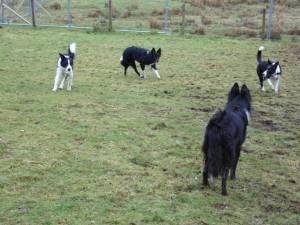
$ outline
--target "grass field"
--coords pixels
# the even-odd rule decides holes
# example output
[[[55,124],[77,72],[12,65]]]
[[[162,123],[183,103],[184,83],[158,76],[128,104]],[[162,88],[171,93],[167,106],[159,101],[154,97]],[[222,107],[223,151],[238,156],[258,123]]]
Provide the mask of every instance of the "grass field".
[[[300,76],[300,44],[287,38],[277,42],[262,42],[258,39],[229,39],[210,36],[204,37],[191,37],[122,34],[90,34],[76,31],[19,29],[3,28],[0,32],[0,183],[0,225],[31,224],[128,224],[229,225],[295,225],[300,223],[300,113]],[[202,155],[200,149],[206,124],[214,111],[224,106],[227,94],[234,82],[245,83],[249,86],[253,99],[253,115],[237,171],[239,179],[228,183],[229,197],[221,197],[219,184],[216,191],[201,188]],[[162,48],[162,58],[158,66],[162,79],[157,81],[148,67],[146,80],[140,80],[131,69],[125,78],[119,60],[122,50],[131,45]],[[263,56],[279,59],[283,66],[283,75],[281,91],[277,97],[266,85],[267,92],[261,93],[258,89],[255,58],[256,48],[263,44],[267,50]],[[69,41],[76,41],[78,48],[75,69],[74,89],[70,93],[65,90],[53,93],[52,88],[58,52],[65,52]]]

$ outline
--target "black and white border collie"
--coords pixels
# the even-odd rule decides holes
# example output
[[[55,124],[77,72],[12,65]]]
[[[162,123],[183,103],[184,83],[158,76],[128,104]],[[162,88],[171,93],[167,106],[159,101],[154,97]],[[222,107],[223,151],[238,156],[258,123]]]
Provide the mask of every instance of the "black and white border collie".
[[[124,74],[126,77],[128,67],[131,66],[135,71],[138,75],[139,77],[144,78],[145,78],[145,67],[146,65],[150,65],[152,70],[158,79],[160,79],[160,76],[156,67],[157,62],[158,63],[161,56],[161,50],[160,48],[156,51],[154,47],[150,52],[150,50],[138,47],[132,46],[133,47],[126,48],[123,53],[123,54],[120,59],[120,63],[124,66]],[[141,64],[140,65],[142,70],[141,75],[138,71],[135,62],[136,61]]]
[[[262,52],[265,48],[262,46],[260,47],[259,47],[256,58],[258,63],[257,68],[257,74],[259,78],[260,83],[260,87],[262,91],[265,91],[265,89],[263,85],[263,81],[267,80],[273,91],[274,89],[275,93],[278,93],[279,89],[280,81],[282,73],[282,70],[280,65],[278,61],[270,61],[268,58],[268,61],[263,61],[262,56]],[[276,82],[275,87],[271,80],[272,77]]]
[[[239,85],[235,83],[228,95],[228,101],[223,111],[216,112],[210,120],[206,128],[202,149],[204,156],[203,185],[209,185],[214,189],[214,177],[222,176],[222,195],[227,195],[226,183],[229,171],[231,171],[230,178],[235,180],[236,176],[236,169],[240,155],[241,147],[246,137],[247,126],[250,122],[251,104],[251,96],[248,88],[245,84],[241,88],[241,92],[239,89]]]
[[[76,43],[71,43],[69,46],[67,54],[63,54],[59,53],[59,58],[57,64],[56,75],[55,77],[53,91],[57,91],[58,88],[63,90],[64,82],[66,79],[67,81],[67,90],[70,91],[73,85],[73,76],[74,78],[73,69],[73,64],[75,57],[76,47]]]

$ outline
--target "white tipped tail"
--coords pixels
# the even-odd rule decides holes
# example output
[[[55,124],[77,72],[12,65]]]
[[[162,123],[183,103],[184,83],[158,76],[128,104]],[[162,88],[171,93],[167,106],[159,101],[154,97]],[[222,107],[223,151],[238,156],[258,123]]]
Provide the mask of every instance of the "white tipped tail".
[[[264,51],[265,50],[264,46],[260,46],[258,49],[258,51]]]
[[[69,47],[69,51],[74,54],[76,53],[76,43],[74,42],[70,44]]]
[[[123,60],[123,56],[120,57],[120,62],[124,61]]]

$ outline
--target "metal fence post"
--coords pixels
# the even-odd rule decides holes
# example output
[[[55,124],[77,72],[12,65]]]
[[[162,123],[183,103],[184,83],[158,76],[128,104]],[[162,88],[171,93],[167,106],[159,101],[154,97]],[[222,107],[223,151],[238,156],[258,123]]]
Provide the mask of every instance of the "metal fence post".
[[[269,11],[268,22],[268,26],[267,39],[270,40],[271,40],[272,36],[271,38],[272,34],[272,18],[273,10],[274,0],[269,0]]]
[[[36,26],[35,17],[35,11],[34,0],[31,0],[30,4],[31,2],[31,13],[32,21],[32,25],[35,29]]]
[[[264,8],[262,12],[263,12],[262,22],[261,33],[261,38],[264,39],[265,39],[266,35],[265,34],[265,28],[266,22],[265,24],[266,18],[266,9]]]
[[[68,24],[67,24],[69,28],[72,26],[72,20],[71,5],[71,0],[68,0]]]
[[[108,11],[109,19],[109,26],[108,29],[110,33],[112,30],[112,0],[109,0],[108,5],[109,13]]]
[[[1,0],[1,22],[4,23],[4,12],[3,1],[5,0]]]
[[[165,33],[169,33],[170,29],[169,31],[169,22],[168,24],[169,16],[169,0],[165,0],[164,9],[164,31]]]
[[[182,15],[181,30],[181,34],[184,35],[185,31],[185,3],[183,3],[182,8]]]

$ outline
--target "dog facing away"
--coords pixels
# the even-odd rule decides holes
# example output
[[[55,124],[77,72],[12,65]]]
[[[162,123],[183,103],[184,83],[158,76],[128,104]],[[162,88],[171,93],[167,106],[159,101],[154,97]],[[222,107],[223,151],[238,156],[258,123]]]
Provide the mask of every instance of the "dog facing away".
[[[275,93],[278,93],[279,89],[280,81],[282,73],[282,70],[280,65],[278,61],[270,61],[268,58],[268,61],[264,61],[262,58],[262,52],[265,48],[262,46],[260,47],[259,47],[256,58],[257,60],[258,65],[257,66],[257,74],[259,78],[260,83],[260,87],[262,91],[265,91],[263,84],[263,81],[267,80],[273,91],[274,89]],[[272,77],[276,82],[275,87],[271,80]]]
[[[145,66],[147,65],[151,66],[152,71],[153,71],[157,78],[158,79],[160,79],[160,76],[156,67],[157,62],[158,63],[161,56],[161,50],[160,48],[156,51],[154,47],[150,52],[150,50],[138,47],[132,46],[133,47],[126,48],[123,53],[123,54],[120,59],[120,63],[124,66],[124,74],[126,77],[128,67],[131,66],[138,75],[139,77],[144,78],[145,78]],[[140,65],[142,70],[141,74],[138,72],[135,61],[136,61],[141,64]]]
[[[58,88],[63,90],[64,85],[64,81],[67,80],[67,90],[70,91],[73,85],[73,80],[74,76],[73,71],[73,63],[75,58],[76,48],[76,43],[71,43],[69,46],[67,54],[63,54],[59,53],[59,58],[57,64],[56,75],[55,77],[53,91],[57,91]]]
[[[236,169],[240,155],[241,147],[246,137],[247,126],[250,121],[251,105],[251,96],[248,88],[245,84],[241,88],[241,92],[239,89],[239,85],[235,83],[228,95],[228,101],[223,111],[216,112],[210,120],[206,128],[202,149],[204,156],[203,183],[205,186],[209,185],[214,189],[214,179],[220,175],[222,176],[222,195],[227,195],[227,189],[226,185],[229,169],[231,173],[230,176],[231,180],[236,178]]]

